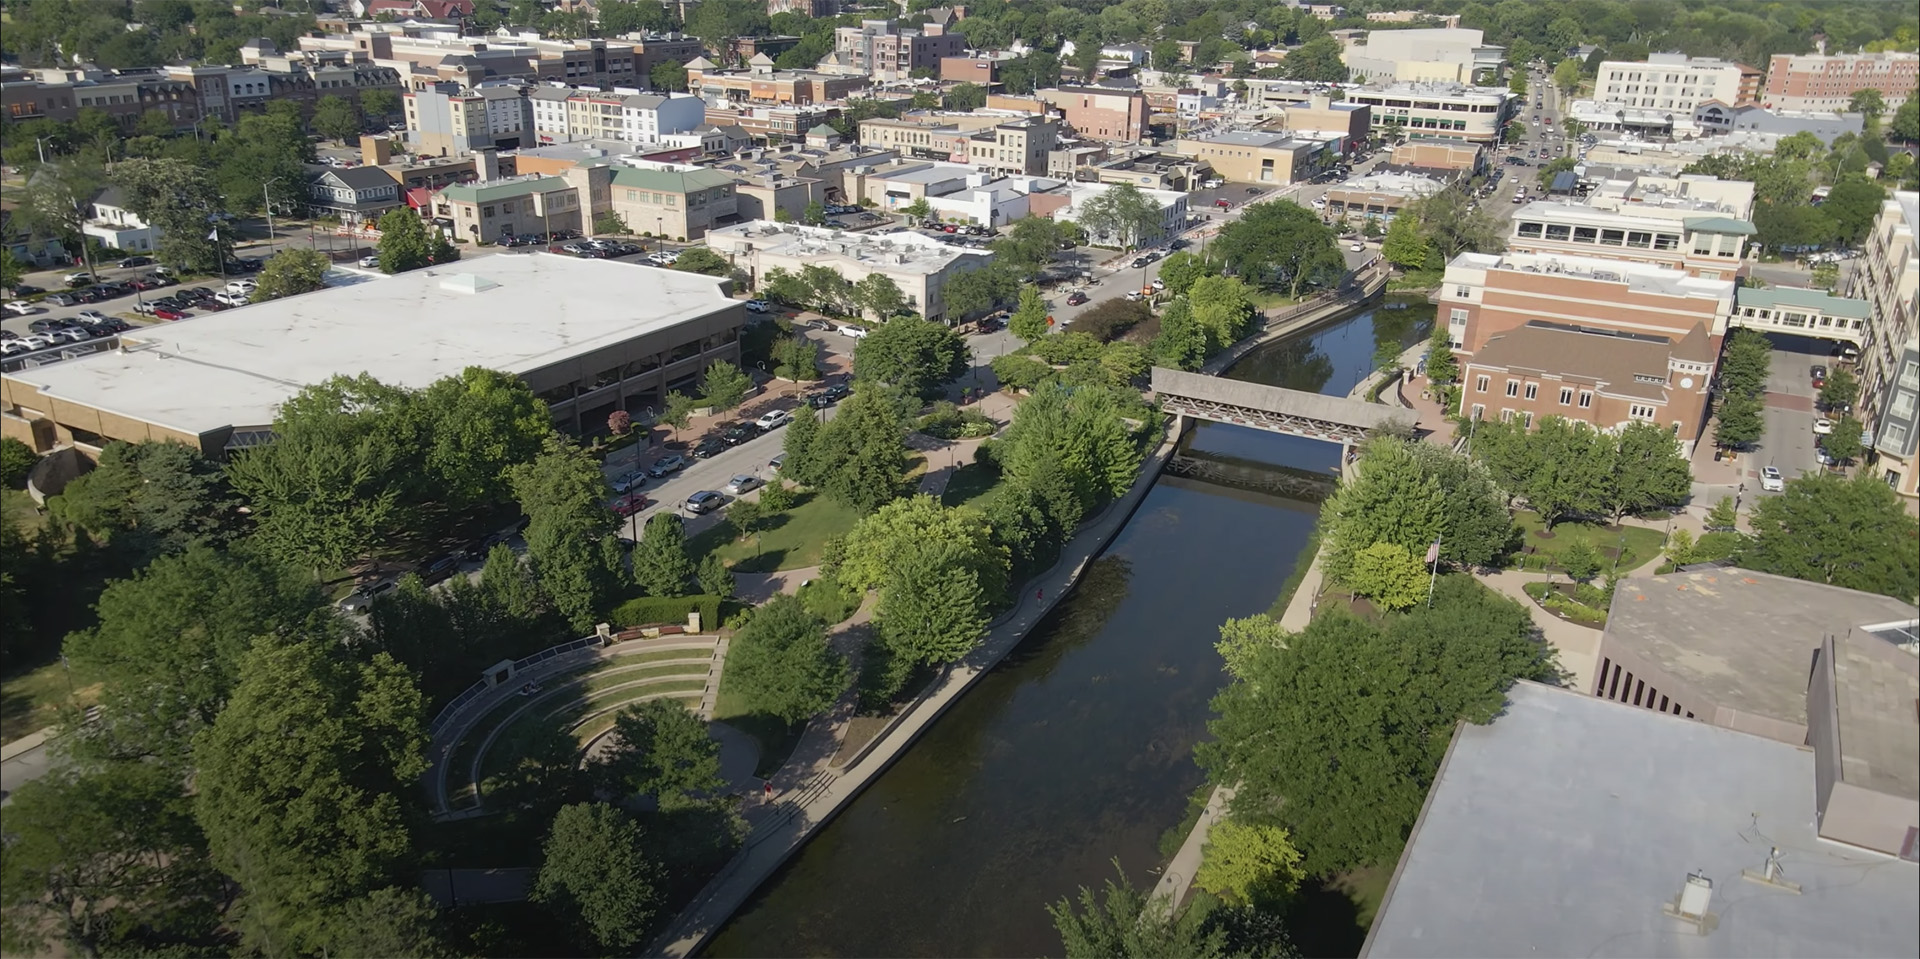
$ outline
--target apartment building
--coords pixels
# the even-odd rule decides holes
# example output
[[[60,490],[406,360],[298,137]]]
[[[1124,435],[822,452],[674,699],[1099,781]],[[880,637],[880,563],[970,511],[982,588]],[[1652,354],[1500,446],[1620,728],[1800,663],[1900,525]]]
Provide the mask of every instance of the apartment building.
[[[1811,54],[1776,54],[1770,60],[1763,97],[1766,107],[1786,110],[1842,110],[1848,107],[1854,93],[1866,89],[1879,90],[1890,114],[1912,96],[1920,85],[1920,54],[1901,51],[1828,55],[1823,52]]]
[[[968,162],[976,168],[999,175],[1022,175],[1041,176],[1047,173],[1050,154],[1055,148],[1059,138],[1058,126],[1054,121],[1040,117],[1027,117],[995,124],[968,137]]]
[[[647,35],[631,42],[633,51],[633,83],[651,89],[651,70],[661,63],[687,64],[703,55],[705,46],[699,39],[674,33],[663,35]]]
[[[864,20],[859,27],[836,27],[834,53],[841,69],[879,81],[908,80],[915,69],[939,70],[942,58],[961,56],[966,49],[965,36],[948,31],[944,26],[928,23],[917,29],[900,28],[889,20]]]
[[[828,266],[853,284],[871,275],[885,275],[902,290],[911,308],[932,320],[948,320],[944,290],[954,277],[985,267],[993,258],[992,252],[947,245],[918,233],[906,232],[882,236],[832,229],[757,221],[715,230],[708,235],[708,247],[748,273],[757,289],[772,268],[798,274],[805,266]]]
[[[1604,61],[1599,65],[1594,88],[1594,99],[1602,103],[1690,115],[1701,104],[1712,101],[1736,107],[1759,102],[1762,73],[1758,69],[1734,62],[1668,53],[1654,53],[1644,62]]]
[[[527,96],[533,126],[535,142],[543,144],[563,143],[572,140],[568,102],[576,91],[566,87],[544,86],[529,90]]]
[[[838,16],[840,11],[839,0],[767,0],[767,12],[770,16],[784,12],[794,12],[810,18],[825,18]]]
[[[1576,256],[1661,266],[1708,280],[1731,279],[1748,271],[1745,246],[1756,231],[1751,221],[1754,187],[1751,182],[1722,180],[1707,175],[1642,176],[1631,179],[1610,179],[1596,185],[1584,202],[1562,199],[1529,202],[1514,213],[1507,248],[1517,253]]]
[[[1142,91],[1080,86],[1064,86],[1035,91],[1033,96],[1059,110],[1068,128],[1079,137],[1103,141],[1133,143],[1145,139],[1152,112]],[[989,97],[988,108],[995,108],[997,97]]]
[[[739,221],[735,180],[725,172],[686,165],[635,162],[612,167],[608,195],[611,211],[621,217],[632,232],[689,240],[703,237],[714,227]]]
[[[703,57],[686,62],[689,91],[713,104],[765,106],[806,106],[840,100],[868,87],[865,77],[836,76],[814,71],[779,71],[763,53],[754,57],[746,70],[724,70]]]
[[[1218,176],[1231,182],[1283,186],[1308,178],[1329,164],[1338,153],[1339,139],[1307,139],[1284,133],[1248,131],[1227,133],[1205,138],[1175,140],[1172,152],[1206,162]]]
[[[1457,83],[1397,83],[1379,87],[1366,87],[1349,92],[1348,102],[1369,106],[1372,130],[1378,134],[1395,127],[1407,134],[1488,144],[1497,143],[1504,122],[1518,109],[1521,99],[1506,89],[1469,86]]]
[[[479,148],[514,149],[533,139],[532,111],[525,86],[494,84],[464,92],[454,83],[442,82],[422,90],[410,91],[402,96],[409,145],[416,154],[458,157]]]
[[[1868,302],[1870,310],[1859,361],[1861,396],[1856,407],[1866,429],[1866,444],[1870,451],[1868,467],[1909,500],[1920,495],[1920,303],[1916,303],[1920,288],[1920,194],[1902,191],[1885,201],[1867,240],[1863,257],[1849,275],[1847,293]]]
[[[588,225],[579,190],[564,178],[538,175],[453,184],[432,195],[430,212],[433,223],[456,238],[475,243],[495,243],[505,236],[547,233],[562,229],[580,231]]]
[[[0,111],[10,122],[40,118],[71,123],[82,109],[97,109],[124,126],[130,126],[152,110],[167,116],[179,130],[190,127],[208,116],[232,123],[242,111],[263,109],[269,101],[293,101],[308,109],[323,96],[336,95],[354,99],[365,89],[401,90],[400,74],[390,68],[360,64],[348,66],[298,66],[281,72],[251,67],[187,66],[118,71],[89,68],[25,70],[13,67],[0,68]]]

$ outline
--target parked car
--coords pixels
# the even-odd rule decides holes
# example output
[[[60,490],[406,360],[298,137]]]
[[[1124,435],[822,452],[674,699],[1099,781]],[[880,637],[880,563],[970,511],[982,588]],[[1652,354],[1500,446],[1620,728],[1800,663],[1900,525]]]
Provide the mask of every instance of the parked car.
[[[373,603],[397,589],[396,580],[387,579],[376,583],[356,589],[339,603],[339,609],[352,613],[366,612]]]
[[[612,488],[616,493],[625,494],[644,485],[647,477],[645,471],[639,470],[634,470],[611,481]]]
[[[754,438],[758,433],[752,426],[740,423],[733,423],[724,427],[719,434],[721,439],[730,447],[742,444]]]
[[[768,470],[778,475],[783,465],[787,454],[783,453],[774,457],[768,462]]]
[[[751,475],[744,474],[733,475],[723,489],[727,494],[737,496],[744,494],[763,485],[764,481]]]
[[[257,289],[257,285],[254,281],[242,279],[227,282],[225,286],[225,292],[243,295],[249,295]]]
[[[643,493],[633,492],[615,499],[610,505],[611,510],[619,517],[626,518],[643,509],[649,501]]]
[[[65,318],[39,318],[30,322],[28,329],[33,333],[49,333],[68,325],[72,322]]]
[[[135,256],[122,259],[119,263],[120,268],[132,268],[152,265],[154,262],[151,257],[143,256]]]
[[[465,557],[463,552],[456,551],[437,556],[424,565],[420,572],[421,579],[429,586],[448,579],[458,571],[460,563]]]
[[[751,299],[746,302],[745,307],[748,311],[759,313],[770,312],[771,306],[765,299]]]
[[[1824,418],[1817,418],[1812,425],[1812,431],[1817,435],[1828,435],[1832,433],[1834,429],[1834,424],[1831,420]]]
[[[39,312],[39,308],[24,300],[7,301],[4,306],[5,312],[12,315],[21,316],[33,315]]]
[[[665,477],[686,467],[686,459],[678,454],[670,454],[656,461],[647,471],[649,475],[655,478]]]
[[[25,284],[16,284],[12,289],[12,294],[17,297],[26,297],[47,292],[42,288]]]
[[[80,287],[93,283],[96,279],[92,273],[82,271],[67,274],[63,277],[63,281],[70,288]]]
[[[701,440],[699,444],[694,447],[692,454],[695,459],[707,459],[730,448],[726,442],[717,437],[708,437]]]
[[[96,310],[84,310],[76,315],[75,319],[82,324],[89,325],[100,323],[109,319],[107,315]]]
[[[1163,291],[1167,285],[1162,278],[1156,277],[1150,282],[1150,288],[1156,293]]]
[[[247,305],[250,301],[249,297],[244,294],[229,292],[222,292],[214,295],[213,301],[230,306],[240,306]]]
[[[1089,298],[1085,292],[1077,290],[1067,296],[1066,303],[1071,306],[1076,306],[1088,302]]]
[[[1365,244],[1362,242],[1355,242],[1350,245],[1349,248],[1351,252],[1365,252],[1366,248]]]
[[[1781,474],[1775,466],[1767,466],[1762,469],[1761,476],[1761,486],[1764,491],[1779,492],[1784,490],[1784,481]]]
[[[183,310],[163,307],[154,310],[152,315],[161,320],[175,321],[188,318],[191,314]]]
[[[840,333],[850,338],[859,339],[864,338],[869,335],[869,330],[864,327],[850,324],[844,324],[838,328]]]
[[[708,490],[703,490],[690,495],[685,504],[685,508],[690,512],[696,514],[704,514],[721,507],[725,501],[723,495],[716,491]]]
[[[380,265],[380,259],[378,255],[368,255],[360,258],[357,262],[358,266],[362,268],[377,269]]]
[[[1140,291],[1134,290],[1130,290],[1124,295],[1124,299],[1130,302],[1137,302],[1145,299],[1145,295]]]
[[[786,425],[792,421],[793,417],[787,410],[771,410],[761,415],[755,422],[755,427],[762,431],[769,431]]]

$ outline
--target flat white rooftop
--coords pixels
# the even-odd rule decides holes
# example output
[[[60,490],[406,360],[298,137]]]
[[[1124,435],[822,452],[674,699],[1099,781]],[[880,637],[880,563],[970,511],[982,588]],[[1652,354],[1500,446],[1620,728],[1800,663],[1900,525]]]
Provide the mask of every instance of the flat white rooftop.
[[[337,375],[369,374],[385,383],[417,389],[472,366],[519,374],[725,309],[733,302],[721,294],[719,278],[615,262],[533,253],[491,255],[141,329],[122,337],[128,347],[10,374],[45,394],[194,435],[225,427],[268,426],[280,404],[302,388]]]
[[[1675,296],[1723,299],[1731,305],[1735,289],[1733,281],[1693,277],[1680,270],[1657,265],[1555,253],[1508,252],[1495,254],[1468,253],[1458,254],[1449,264],[1448,273],[1453,274],[1455,267],[1472,270],[1501,270],[1565,276],[1583,280],[1622,283],[1633,291]]]
[[[1816,837],[1813,750],[1524,681],[1510,690],[1508,708],[1489,725],[1468,725],[1457,731],[1362,951],[1362,957],[1604,957],[1913,956],[1920,953],[1920,875],[1915,864]],[[1707,935],[1661,913],[1693,871],[1714,884],[1708,910],[1719,922]],[[1743,870],[1763,870],[1771,847],[1780,848],[1784,879],[1802,885],[1801,895],[1744,879]]]

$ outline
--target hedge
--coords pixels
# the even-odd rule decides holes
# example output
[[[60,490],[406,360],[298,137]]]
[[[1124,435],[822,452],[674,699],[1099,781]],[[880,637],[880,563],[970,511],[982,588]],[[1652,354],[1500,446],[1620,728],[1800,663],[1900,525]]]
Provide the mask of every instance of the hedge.
[[[695,595],[682,597],[642,597],[629,600],[616,607],[611,616],[614,626],[622,629],[655,625],[677,625],[686,623],[688,613],[697,610],[701,616],[702,630],[718,629],[721,625],[720,613],[721,597],[708,595]]]

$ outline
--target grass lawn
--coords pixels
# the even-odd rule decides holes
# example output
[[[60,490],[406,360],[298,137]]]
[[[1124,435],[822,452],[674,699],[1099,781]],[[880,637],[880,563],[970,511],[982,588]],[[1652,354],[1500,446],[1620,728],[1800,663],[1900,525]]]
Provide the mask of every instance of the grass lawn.
[[[1293,305],[1301,301],[1301,298],[1275,292],[1255,290],[1251,295],[1249,299],[1256,308],[1262,310],[1274,309]]]
[[[692,538],[688,545],[688,554],[696,563],[707,554],[716,551],[739,572],[764,572],[813,566],[819,563],[822,546],[829,537],[848,533],[860,517],[856,511],[816,492],[801,492],[794,508],[765,520],[755,537],[739,539],[730,524],[722,522]]]
[[[82,670],[69,675],[66,669],[57,659],[52,663],[0,680],[0,742],[11,742],[38,731],[56,722],[60,708],[71,700],[74,705],[83,707],[97,702],[102,687]]]
[[[1568,521],[1562,522],[1548,535],[1538,513],[1522,511],[1515,514],[1514,519],[1522,534],[1522,551],[1516,558],[1516,567],[1528,569],[1560,569],[1559,555],[1577,542],[1586,542],[1601,558],[1601,577],[1615,571],[1614,556],[1624,545],[1617,572],[1622,575],[1659,557],[1665,538],[1663,531],[1636,526],[1616,526]]]
[[[723,673],[713,718],[743,732],[755,740],[760,750],[754,773],[758,778],[768,778],[783,765],[793,752],[805,728],[805,723],[787,724],[775,717],[751,711],[746,699],[728,680],[727,675]]]
[[[999,469],[976,462],[958,468],[951,477],[942,497],[943,504],[951,508],[979,501],[1000,485],[1004,475]]]
[[[509,769],[520,756],[534,750],[549,736],[559,732],[571,736],[577,722],[593,712],[650,696],[690,693],[697,694],[704,688],[704,678],[677,680],[669,678],[685,674],[683,665],[628,672],[618,677],[620,682],[638,682],[649,679],[668,680],[616,690],[600,690],[601,695],[591,697],[576,693],[557,705],[543,704],[523,714],[501,731],[482,758],[480,779],[483,783]]]

